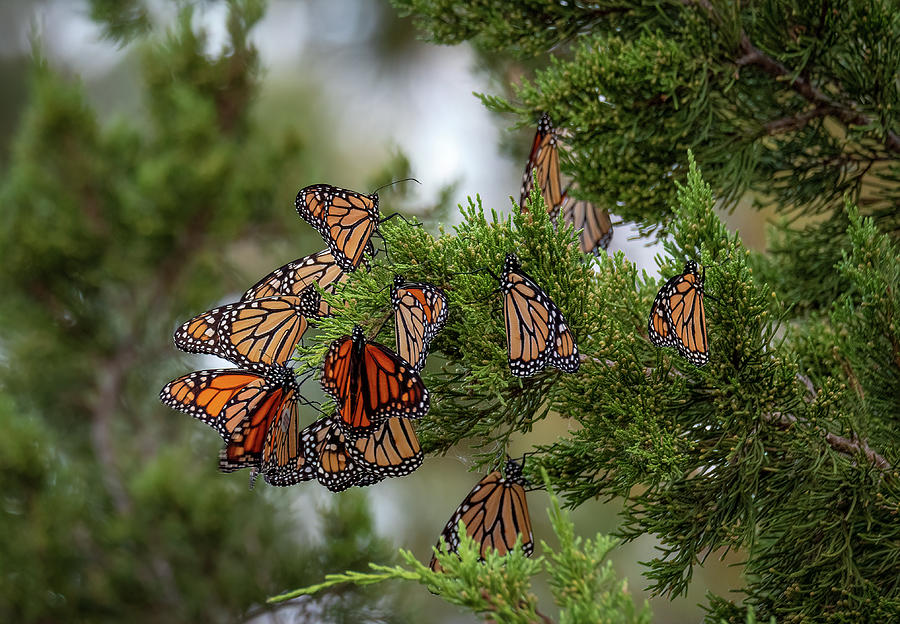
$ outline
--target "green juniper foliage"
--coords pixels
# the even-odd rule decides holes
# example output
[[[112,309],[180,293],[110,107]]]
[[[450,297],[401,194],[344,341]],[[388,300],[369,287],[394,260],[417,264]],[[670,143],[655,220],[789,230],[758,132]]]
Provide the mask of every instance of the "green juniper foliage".
[[[546,68],[513,86],[516,102],[495,96],[483,96],[493,110],[517,112],[521,124],[531,128],[540,111],[549,112],[556,126],[567,129],[562,167],[578,181],[579,193],[646,231],[666,232],[671,224],[674,187],[668,180],[683,180],[687,172],[686,149],[693,150],[720,202],[731,208],[750,191],[756,203],[773,206],[787,218],[780,224],[782,243],[772,246],[772,258],[764,263],[767,280],[794,304],[809,308],[825,307],[849,285],[832,270],[850,244],[841,223],[845,195],[894,239],[900,235],[900,163],[900,81],[900,12],[891,0],[853,0],[837,3],[814,0],[770,0],[748,3],[707,0],[606,0],[588,3],[545,0],[512,3],[501,0],[391,0],[402,15],[411,15],[428,40],[447,45],[469,40],[487,57],[500,53],[530,63],[541,58]],[[796,220],[811,213],[825,217],[813,223]]]
[[[664,277],[678,273],[687,259],[705,265],[711,361],[699,370],[670,350],[652,348],[646,338],[647,313],[661,281],[640,274],[622,255],[600,259],[591,272],[567,243],[572,232],[552,229],[535,195],[530,213],[484,219],[480,202],[470,202],[455,233],[434,238],[398,223],[382,228],[392,256],[335,294],[351,298],[350,312],[325,324],[329,339],[345,333],[358,321],[383,341],[391,341],[387,294],[372,294],[398,272],[443,286],[450,296],[451,318],[434,345],[436,364],[424,373],[434,407],[421,426],[424,448],[443,452],[463,439],[480,447],[479,465],[496,466],[512,434],[527,434],[536,419],[561,417],[577,421],[569,433],[527,461],[526,472],[546,468],[552,486],[574,507],[620,496],[625,502],[620,535],[629,540],[650,533],[661,541],[661,554],[646,564],[652,590],[665,596],[684,593],[695,569],[710,555],[738,549],[744,559],[742,596],[708,598],[708,621],[848,622],[896,619],[900,614],[900,544],[897,421],[900,371],[897,286],[900,273],[900,132],[897,121],[900,104],[900,11],[889,1],[731,3],[706,0],[584,3],[435,0],[392,0],[436,44],[473,43],[480,54],[545,66],[512,86],[514,97],[480,96],[490,109],[518,115],[518,127],[532,127],[540,111],[547,111],[561,131],[562,169],[578,183],[578,194],[663,240],[667,255],[658,261]],[[567,376],[549,368],[531,379],[514,379],[506,367],[500,297],[490,276],[471,272],[486,266],[498,272],[503,253],[511,249],[559,305],[573,329],[583,356],[581,371]],[[732,209],[747,199],[780,215],[766,255],[751,252],[719,221],[712,207]],[[308,364],[318,362],[324,344],[302,353]],[[485,64],[503,72],[503,61]]]
[[[556,549],[542,541],[543,557],[526,558],[519,543],[504,557],[494,551],[488,552],[483,563],[479,561],[480,545],[467,535],[462,521],[458,527],[460,539],[458,555],[436,548],[435,555],[444,572],[434,572],[404,549],[399,552],[406,565],[390,566],[370,564],[371,572],[355,572],[328,575],[323,583],[271,598],[269,602],[279,602],[303,595],[311,595],[348,583],[364,586],[394,579],[418,582],[445,600],[496,622],[525,624],[551,621],[537,609],[537,599],[531,589],[531,579],[542,571],[548,574],[554,599],[560,610],[559,621],[563,624],[587,622],[602,624],[646,624],[651,621],[649,605],[635,607],[625,581],[619,581],[606,558],[616,543],[615,539],[599,534],[592,540],[585,540],[574,535],[574,527],[568,513],[561,508],[557,499],[550,490],[551,507],[548,511],[552,527],[559,543]]]
[[[653,348],[645,334],[649,308],[663,280],[640,275],[620,253],[591,265],[575,246],[572,228],[553,228],[536,190],[529,211],[485,218],[477,201],[462,209],[463,221],[454,231],[433,238],[424,230],[396,221],[381,228],[390,255],[377,258],[369,272],[354,273],[333,299],[349,301],[346,310],[322,322],[322,342],[300,350],[307,365],[318,363],[330,339],[347,333],[357,323],[384,343],[392,343],[392,323],[387,286],[395,273],[444,287],[451,305],[448,323],[433,345],[441,364],[427,368],[423,377],[432,394],[432,409],[421,425],[423,449],[441,452],[464,440],[481,447],[480,466],[497,466],[513,433],[526,434],[538,418],[567,418],[579,423],[570,434],[529,457],[524,467],[534,483],[540,466],[571,507],[619,496],[626,500],[620,534],[629,541],[650,532],[661,541],[661,555],[646,563],[652,591],[672,596],[685,593],[695,567],[711,554],[738,548],[745,556],[746,597],[741,604],[711,595],[708,621],[744,622],[751,607],[758,616],[786,621],[814,621],[827,611],[849,619],[898,613],[900,588],[894,571],[900,559],[898,450],[892,429],[897,411],[897,249],[871,222],[850,209],[852,252],[840,267],[864,294],[836,304],[829,326],[839,326],[846,337],[824,351],[814,351],[824,343],[789,323],[789,307],[751,270],[751,255],[716,216],[714,196],[692,159],[686,185],[676,183],[676,201],[661,266],[663,275],[678,273],[688,258],[705,265],[711,360],[704,368],[693,367],[674,350]],[[518,379],[508,372],[501,298],[494,278],[477,269],[499,271],[504,253],[511,250],[558,304],[576,335],[584,363],[574,375],[548,368],[531,378]],[[875,370],[880,377],[864,386],[847,374],[856,367]]]

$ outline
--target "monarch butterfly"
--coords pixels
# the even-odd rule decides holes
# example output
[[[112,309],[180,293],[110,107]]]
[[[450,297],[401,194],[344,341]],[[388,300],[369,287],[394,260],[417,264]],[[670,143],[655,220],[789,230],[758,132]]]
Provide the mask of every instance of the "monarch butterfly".
[[[446,322],[448,314],[447,299],[443,292],[433,285],[422,283],[406,283],[401,276],[396,276],[391,293],[392,306],[395,312],[395,329],[398,355],[411,364],[414,371],[419,371],[424,367],[430,343]]]
[[[294,205],[299,215],[319,232],[326,242],[337,266],[345,272],[351,272],[357,268],[366,252],[371,254],[374,250],[370,240],[380,221],[377,193],[367,195],[325,184],[306,186],[298,192]]]
[[[533,555],[534,543],[525,490],[526,481],[522,475],[522,465],[508,457],[504,477],[497,471],[492,472],[480,480],[460,504],[440,534],[449,552],[456,553],[459,547],[458,524],[461,519],[464,523],[467,535],[480,544],[480,554],[483,561],[488,549],[495,549],[501,556],[512,550],[520,534],[523,553],[527,556]],[[441,572],[442,568],[433,554],[429,566],[434,572]],[[439,540],[435,548],[441,548]]]
[[[314,479],[316,475],[315,465],[308,461],[304,448],[303,436],[300,431],[299,414],[295,407],[291,410],[289,418],[282,417],[270,427],[269,439],[266,443],[266,448],[271,448],[272,452],[268,456],[264,456],[260,469],[267,483],[274,486],[287,486]],[[220,465],[223,460],[220,453]]]
[[[240,300],[244,301],[280,295],[293,295],[298,296],[310,285],[316,283],[323,289],[332,292],[335,285],[345,280],[347,276],[336,263],[332,254],[328,249],[296,260],[280,267],[260,280],[244,293]],[[326,316],[331,313],[330,306],[320,298],[318,316]]]
[[[306,464],[312,467],[317,480],[329,490],[335,492],[339,492],[359,483],[362,473],[348,453],[346,440],[337,424],[331,418],[323,418],[318,420],[304,430],[302,434],[303,453]]]
[[[330,491],[339,492],[353,486],[368,486],[379,482],[387,477],[398,477],[411,473],[422,464],[423,455],[411,424],[407,419],[392,418],[381,425],[371,436],[351,442],[346,439],[340,427],[334,419],[326,417],[318,420],[301,432],[302,455],[296,459],[301,469],[291,468],[286,472],[276,471],[266,480],[275,485],[288,485],[308,479],[307,475],[311,474]]]
[[[580,248],[583,253],[597,254],[601,250],[606,250],[611,242],[613,233],[612,224],[609,214],[606,210],[600,209],[589,202],[572,198],[566,193],[565,202],[562,208],[562,218],[564,222],[571,224],[578,233]]]
[[[412,473],[422,464],[424,456],[421,450],[412,421],[405,418],[393,417],[381,424],[372,435],[350,442],[347,446],[348,454],[364,472],[381,478],[402,476]]]
[[[669,279],[657,294],[651,309],[648,325],[648,332],[651,342],[657,346],[677,348],[680,354],[696,366],[703,366],[708,362],[709,356],[703,300],[705,273],[699,274],[697,262],[689,261],[685,265],[683,273]]]
[[[167,384],[160,393],[160,400],[168,406],[191,415],[214,428],[227,444],[220,457],[219,467],[224,473],[247,467],[258,467],[265,474],[289,463],[295,447],[289,430],[297,430],[299,420],[297,409],[298,387],[293,373],[288,367],[273,365],[262,371],[227,369],[197,371],[178,378]]]
[[[580,365],[578,350],[572,333],[559,309],[546,293],[521,269],[517,256],[512,253],[507,253],[503,272],[500,278],[501,289],[504,294],[504,312],[506,327],[509,367],[514,375],[524,377],[533,375],[549,364],[565,372],[576,372]]]
[[[534,185],[534,172],[537,171],[537,178],[539,187],[551,219],[555,220],[563,201],[563,193],[559,171],[559,159],[556,134],[549,116],[545,111],[540,118],[523,177],[519,203],[520,207],[524,207]]]
[[[258,364],[284,364],[290,358],[308,326],[307,317],[316,317],[320,299],[319,293],[310,285],[297,296],[271,297],[222,306],[203,313],[186,322],[173,335],[175,346],[190,353],[202,353],[216,355],[239,365],[252,367]]]
[[[345,336],[333,342],[324,360],[321,381],[322,388],[337,402],[340,425],[348,439],[355,440],[372,432],[376,426],[390,417],[419,418],[428,412],[429,394],[418,374],[394,352],[384,346],[366,339],[361,327],[356,326],[351,336]]]
[[[541,117],[524,173],[520,197],[520,206],[524,206],[534,185],[534,172],[537,172],[539,186],[546,206],[552,220],[556,222],[561,210],[563,220],[573,225],[576,230],[582,230],[579,236],[580,250],[585,253],[596,253],[608,247],[612,237],[612,225],[608,212],[588,202],[571,198],[568,194],[568,189],[563,190],[560,177],[559,160],[556,132],[548,114],[544,113]]]

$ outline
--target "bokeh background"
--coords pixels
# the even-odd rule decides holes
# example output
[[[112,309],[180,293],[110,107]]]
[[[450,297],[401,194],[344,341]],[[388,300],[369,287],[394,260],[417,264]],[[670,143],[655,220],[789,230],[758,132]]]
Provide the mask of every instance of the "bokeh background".
[[[432,229],[455,222],[456,205],[479,193],[486,208],[507,211],[518,189],[533,131],[512,129],[515,119],[488,113],[472,92],[509,93],[509,82],[539,66],[485,57],[467,45],[440,47],[419,41],[411,23],[382,0],[270,1],[245,45],[257,49],[258,84],[231,86],[203,100],[216,58],[237,58],[227,2],[149,2],[150,33],[129,42],[110,38],[102,2],[7,0],[0,4],[0,158],[4,297],[0,307],[0,419],[7,434],[0,441],[0,616],[5,621],[351,621],[469,622],[474,620],[415,586],[386,585],[369,592],[349,590],[268,610],[264,598],[368,561],[389,563],[400,546],[426,560],[444,522],[479,475],[468,472],[467,449],[428,459],[414,475],[334,496],[313,482],[292,488],[247,487],[247,475],[216,473],[217,436],[204,425],[158,404],[157,392],[166,381],[189,370],[227,365],[219,360],[180,353],[171,346],[171,330],[190,315],[235,299],[253,282],[278,265],[323,248],[320,238],[293,211],[293,196],[304,185],[323,182],[367,192],[387,180],[413,175],[423,184],[406,183],[382,192],[382,211],[415,213]],[[739,554],[720,561],[715,552],[697,573],[688,597],[651,599],[656,622],[698,621],[706,590],[722,594],[739,585]],[[647,537],[615,550],[615,567],[640,602],[646,598],[640,562],[655,556],[654,541]],[[621,500],[588,502],[573,513],[581,535],[615,531]],[[619,223],[611,247],[653,274],[655,246],[632,238],[633,228]],[[219,122],[232,97],[246,118],[220,138],[203,114],[204,102],[216,101]],[[518,444],[517,452],[565,433],[566,421],[550,417]],[[550,540],[544,493],[529,495],[536,538]],[[761,242],[763,217],[755,211],[747,221],[731,220],[752,247]],[[537,587],[544,605],[552,604],[545,587]],[[204,36],[188,42],[187,30]]]

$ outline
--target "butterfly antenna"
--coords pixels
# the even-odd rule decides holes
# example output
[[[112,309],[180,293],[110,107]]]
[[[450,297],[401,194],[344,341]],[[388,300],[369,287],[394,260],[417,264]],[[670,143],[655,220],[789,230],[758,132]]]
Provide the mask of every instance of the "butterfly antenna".
[[[705,291],[705,272],[707,265],[702,265],[701,281],[704,285],[703,296],[707,299],[714,302],[718,303],[720,301],[716,297],[710,294]],[[716,263],[712,263],[707,266],[716,267],[719,265]]]
[[[488,267],[482,267],[469,271],[465,271],[448,273],[447,276],[472,275],[486,273],[492,277],[497,281],[501,281],[501,277],[496,274]]]
[[[298,383],[298,386],[301,386],[307,382],[318,370],[314,368],[308,371],[303,377],[301,377]]]
[[[422,227],[425,225],[420,222],[412,222],[399,212],[396,212],[378,221],[379,226],[380,225],[394,218],[398,217],[408,225],[412,227]]]
[[[390,182],[375,189],[371,194],[372,195],[376,194],[380,190],[398,183],[408,181],[413,181],[421,185],[421,182],[415,178],[410,177]]]

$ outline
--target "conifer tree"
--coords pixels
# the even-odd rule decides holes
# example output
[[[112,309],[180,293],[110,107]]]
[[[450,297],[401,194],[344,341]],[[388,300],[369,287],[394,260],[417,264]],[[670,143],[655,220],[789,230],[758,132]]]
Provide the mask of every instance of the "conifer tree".
[[[358,324],[390,342],[386,285],[395,273],[445,287],[453,311],[433,347],[447,362],[425,374],[433,405],[420,430],[425,450],[442,453],[464,439],[481,447],[480,465],[497,466],[510,436],[545,418],[572,419],[571,433],[529,457],[525,470],[532,483],[545,482],[573,508],[620,496],[624,506],[618,536],[627,541],[651,533],[662,543],[661,555],[646,563],[646,576],[655,594],[680,596],[691,582],[693,570],[712,553],[736,549],[744,556],[742,597],[709,596],[707,622],[888,622],[900,617],[900,436],[900,239],[900,129],[896,120],[900,109],[900,13],[885,1],[736,3],[706,0],[627,2],[393,0],[432,41],[445,45],[471,41],[483,53],[545,65],[512,87],[514,96],[482,95],[487,107],[517,116],[518,126],[531,127],[544,111],[564,130],[563,167],[585,197],[662,240],[661,274],[674,276],[689,259],[705,266],[711,361],[702,369],[647,341],[647,316],[661,281],[640,273],[621,253],[592,265],[576,249],[573,230],[552,225],[536,192],[528,212],[469,201],[459,226],[436,237],[394,221],[381,228],[390,253],[333,295],[352,304],[324,325],[323,341],[300,353],[310,367],[319,363],[329,341]],[[551,370],[519,380],[508,373],[500,298],[485,266],[499,272],[504,253],[511,250],[561,308],[579,341],[583,366],[571,376]],[[395,577],[423,583],[444,598],[497,622],[552,621],[548,606],[533,604],[524,581],[539,570],[513,552],[503,569],[490,558],[482,568],[463,539],[460,560],[442,560],[446,575],[437,577],[406,556],[407,568],[376,568],[371,574],[330,577],[363,585]],[[782,218],[765,254],[752,252],[719,220],[715,208],[733,209],[745,197],[773,207]],[[558,594],[559,620],[575,622],[603,593]],[[624,621],[626,601],[614,600],[610,621]],[[551,576],[567,561],[549,551]],[[602,552],[575,556],[600,567]]]
[[[287,259],[273,256],[257,269],[242,269],[234,259],[241,242],[289,243],[298,258],[311,246],[290,207],[299,166],[317,170],[330,156],[324,149],[308,150],[297,130],[277,135],[259,120],[253,107],[259,88],[258,58],[247,34],[263,13],[263,3],[253,0],[228,2],[227,45],[213,53],[188,3],[169,27],[151,22],[145,2],[95,2],[91,7],[108,34],[136,55],[145,98],[144,117],[100,120],[79,80],[65,76],[40,55],[41,41],[35,42],[27,106],[0,183],[3,224],[0,228],[0,429],[0,620],[7,622],[159,622],[242,621],[264,613],[266,596],[318,579],[311,561],[330,568],[359,568],[369,557],[392,558],[385,542],[376,536],[362,496],[349,494],[298,517],[291,509],[291,490],[280,490],[281,497],[216,473],[217,437],[198,423],[161,405],[156,397],[164,382],[190,371],[198,360],[178,355],[170,342],[174,324],[209,308]],[[296,621],[356,622],[364,612],[370,621],[389,622],[400,618],[389,599],[344,590],[339,597],[286,606]],[[303,545],[296,537],[304,522],[326,527],[321,544]],[[316,118],[316,111],[294,107],[290,113]]]

